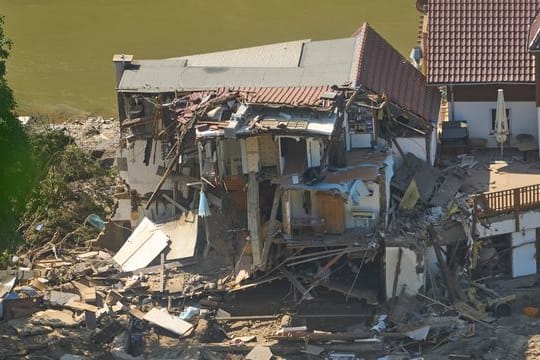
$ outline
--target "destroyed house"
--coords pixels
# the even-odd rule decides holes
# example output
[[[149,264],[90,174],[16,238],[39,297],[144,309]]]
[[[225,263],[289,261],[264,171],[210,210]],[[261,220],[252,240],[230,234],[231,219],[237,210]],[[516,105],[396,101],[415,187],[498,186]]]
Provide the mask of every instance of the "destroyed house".
[[[426,87],[424,77],[368,25],[364,24],[351,38],[320,41],[305,40],[163,60],[135,60],[129,55],[116,55],[113,59],[117,73],[117,90],[122,139],[118,162],[120,173],[131,188],[131,196],[118,205],[128,216],[112,218],[117,221],[130,221],[134,228],[145,216],[158,223],[175,218],[182,213],[196,213],[205,239],[198,238],[204,256],[210,248],[233,255],[238,283],[256,269],[264,270],[281,263],[280,273],[295,283],[298,278],[323,280],[329,277],[333,266],[351,264],[342,271],[360,270],[351,261],[370,263],[378,271],[381,244],[378,231],[385,228],[390,201],[390,184],[395,164],[409,152],[430,163],[434,162],[437,140],[437,122],[441,98],[437,90]],[[375,300],[378,294],[358,292],[357,297]],[[334,285],[333,290],[341,291],[350,285]]]

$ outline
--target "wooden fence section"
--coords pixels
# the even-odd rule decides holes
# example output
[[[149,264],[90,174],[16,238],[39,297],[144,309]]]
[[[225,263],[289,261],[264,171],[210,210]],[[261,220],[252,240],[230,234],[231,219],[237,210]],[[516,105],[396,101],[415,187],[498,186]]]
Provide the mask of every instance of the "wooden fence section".
[[[529,186],[482,194],[475,196],[474,201],[474,213],[479,218],[485,218],[497,215],[515,212],[519,212],[536,208],[540,208],[540,184],[539,184]]]

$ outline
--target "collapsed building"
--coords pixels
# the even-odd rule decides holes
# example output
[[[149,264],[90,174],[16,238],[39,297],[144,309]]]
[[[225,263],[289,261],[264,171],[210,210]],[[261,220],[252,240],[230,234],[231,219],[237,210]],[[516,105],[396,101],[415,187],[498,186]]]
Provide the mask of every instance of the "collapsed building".
[[[114,55],[121,136],[117,170],[131,189],[119,198],[116,214],[112,219],[115,235],[107,237],[106,246],[117,251],[122,246],[116,261],[129,268],[146,266],[163,251],[166,261],[206,256],[211,249],[232,258],[238,285],[257,271],[275,271],[289,279],[303,298],[309,298],[312,287],[321,286],[374,303],[388,291],[383,282],[394,269],[385,269],[384,239],[395,207],[391,184],[394,173],[409,153],[431,165],[435,162],[439,113],[441,98],[438,90],[426,87],[424,76],[368,25],[364,24],[352,37],[325,41],[303,40],[249,48],[160,60],[135,60],[132,55]],[[165,236],[160,240],[147,234],[164,228]],[[126,234],[121,229],[136,229],[124,245]]]

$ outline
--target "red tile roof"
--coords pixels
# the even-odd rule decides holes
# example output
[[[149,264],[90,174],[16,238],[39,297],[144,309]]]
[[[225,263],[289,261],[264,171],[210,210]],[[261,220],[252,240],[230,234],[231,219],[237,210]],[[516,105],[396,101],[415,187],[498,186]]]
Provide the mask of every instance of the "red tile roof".
[[[425,78],[422,73],[415,68],[396,50],[374,30],[366,22],[353,36],[358,38],[350,78],[355,80],[354,86],[361,86],[375,93],[387,96],[390,101],[428,121],[437,121],[441,98],[440,92],[435,88],[427,86]],[[297,106],[313,106],[327,108],[331,107],[332,102],[320,100],[320,96],[331,89],[331,84],[322,86],[257,87],[234,87],[220,88],[215,91],[219,96],[228,91],[237,91],[243,93],[249,103]]]
[[[326,92],[331,90],[331,86],[296,86],[294,87],[221,87],[213,90],[195,91],[191,92],[190,96],[194,98],[203,98],[209,95],[222,96],[228,93],[237,94],[243,97],[245,101],[251,104],[279,105],[286,106],[300,106],[326,108],[327,109],[332,107],[332,102],[320,99],[321,95]]]
[[[430,0],[428,14],[428,34],[426,55],[427,59],[427,78],[429,84],[503,83],[527,83],[534,82],[534,58],[528,51],[528,39],[529,27],[540,9],[540,0]]]
[[[246,93],[247,101],[256,104],[268,104],[300,106],[330,107],[332,103],[319,99],[324,92],[330,91],[330,86],[297,86],[295,87],[246,87],[230,88],[230,89]]]
[[[419,71],[371,27],[366,23],[352,35],[359,37],[359,43],[356,61],[356,65],[353,69],[353,76],[356,80],[356,84],[364,87],[378,94],[384,94],[394,103],[414,113],[427,121],[437,121],[441,102],[441,95],[437,88],[428,87],[424,75]]]

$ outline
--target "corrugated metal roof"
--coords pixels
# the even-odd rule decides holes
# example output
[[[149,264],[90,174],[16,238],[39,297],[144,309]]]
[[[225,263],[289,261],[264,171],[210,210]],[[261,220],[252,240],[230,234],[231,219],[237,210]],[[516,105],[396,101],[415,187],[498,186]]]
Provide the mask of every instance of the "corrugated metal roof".
[[[434,84],[506,83],[527,83],[534,82],[534,58],[528,51],[528,39],[529,27],[540,10],[540,0],[430,0],[429,5],[428,39],[427,48],[428,82]]]
[[[118,87],[118,91],[159,92],[164,91],[214,89],[221,87],[239,86],[244,87],[286,87],[340,85],[349,81],[355,38],[350,38],[333,40],[310,42],[304,44],[300,62],[291,67],[221,66],[189,66],[189,58],[179,58],[160,60],[149,60],[133,61],[134,66],[125,70]],[[259,62],[255,61],[252,65]]]
[[[126,91],[149,92],[154,93],[172,91],[178,89],[178,80],[183,69],[185,68],[186,60],[172,59],[166,60],[144,60],[134,61],[124,72],[118,86],[118,91]]]
[[[352,78],[356,80],[357,86],[361,85],[377,94],[385,94],[389,100],[428,121],[437,121],[441,102],[441,94],[436,88],[428,87],[424,76],[408,61],[370,26],[366,23],[355,33],[359,42],[356,52],[356,65],[352,69]]]
[[[310,42],[310,39],[279,43],[231,50],[185,56],[179,58],[187,61],[187,66],[208,67],[297,67],[301,59],[303,45]]]

